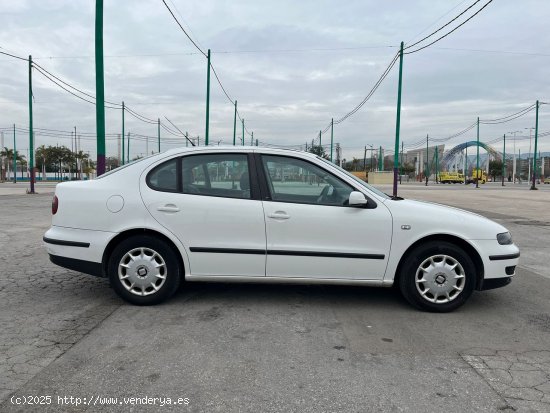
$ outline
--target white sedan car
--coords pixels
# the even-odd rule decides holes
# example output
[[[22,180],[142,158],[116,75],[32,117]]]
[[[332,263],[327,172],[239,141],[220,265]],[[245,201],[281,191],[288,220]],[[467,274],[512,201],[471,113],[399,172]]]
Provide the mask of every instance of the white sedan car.
[[[175,149],[128,164],[91,181],[62,183],[57,185],[52,207],[52,225],[43,238],[51,262],[70,269],[108,278],[115,290],[123,299],[138,305],[156,304],[169,298],[183,281],[263,282],[340,284],[363,286],[397,286],[408,301],[420,309],[439,312],[451,311],[464,303],[474,290],[484,290],[507,285],[515,273],[519,252],[505,227],[479,215],[441,205],[390,197],[320,157],[304,152],[253,147],[202,147]]]

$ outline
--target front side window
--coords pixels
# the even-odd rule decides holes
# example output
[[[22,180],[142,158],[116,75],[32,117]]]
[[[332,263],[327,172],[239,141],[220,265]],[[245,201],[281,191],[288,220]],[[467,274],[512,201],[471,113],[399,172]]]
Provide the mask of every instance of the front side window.
[[[248,163],[248,158],[246,154],[205,154],[203,155],[192,155],[182,158],[182,185],[183,193],[197,195],[216,196],[234,198],[251,199],[250,184],[250,177]]]
[[[351,186],[319,167],[303,160],[295,158],[280,156],[271,156],[263,155],[262,162],[273,201],[322,205],[341,206],[347,205],[350,193],[354,190]]]

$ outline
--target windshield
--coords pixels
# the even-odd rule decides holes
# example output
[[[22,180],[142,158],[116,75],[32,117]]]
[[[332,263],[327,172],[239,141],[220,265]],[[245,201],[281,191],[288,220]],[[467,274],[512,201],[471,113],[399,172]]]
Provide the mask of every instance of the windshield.
[[[339,166],[325,159],[318,156],[317,157],[317,158],[330,165],[345,173],[347,175],[353,179],[362,186],[366,188],[370,191],[385,199],[389,199],[392,198],[383,192],[375,188],[364,181],[355,176]]]

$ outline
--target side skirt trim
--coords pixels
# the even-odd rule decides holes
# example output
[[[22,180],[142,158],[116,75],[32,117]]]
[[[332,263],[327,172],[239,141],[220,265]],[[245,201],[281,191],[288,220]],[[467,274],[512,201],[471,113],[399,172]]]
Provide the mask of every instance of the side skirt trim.
[[[351,253],[329,252],[281,250],[273,250],[251,249],[220,248],[190,247],[190,252],[209,253],[243,254],[245,254],[266,255],[297,256],[324,257],[339,258],[373,259],[376,260],[385,260],[385,254],[369,254]]]

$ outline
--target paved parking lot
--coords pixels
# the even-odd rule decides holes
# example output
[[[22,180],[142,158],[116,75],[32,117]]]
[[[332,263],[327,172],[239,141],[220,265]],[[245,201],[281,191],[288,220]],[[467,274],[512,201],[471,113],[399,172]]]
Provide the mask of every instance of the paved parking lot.
[[[119,411],[124,397],[153,397],[188,398],[189,404],[181,406],[150,406],[149,411],[285,411],[308,412],[333,411],[521,411],[548,412],[550,408],[550,270],[545,261],[550,253],[550,190],[528,191],[526,185],[501,188],[491,183],[478,190],[460,185],[428,186],[410,184],[399,189],[402,196],[458,206],[481,213],[509,227],[523,252],[516,278],[507,288],[475,293],[465,306],[452,314],[428,314],[413,310],[393,289],[317,286],[187,284],[171,301],[161,306],[140,308],[121,303],[105,281],[50,265],[40,238],[49,225],[52,186],[41,188],[41,195],[0,194],[0,255],[2,266],[0,289],[0,403],[0,411]],[[11,404],[11,397],[52,395],[52,404],[38,407]],[[59,405],[58,395],[96,401],[97,406]],[[123,406],[123,411],[142,411],[145,406]],[[117,396],[116,406],[97,404]],[[7,193],[6,184],[0,184],[0,193]]]

